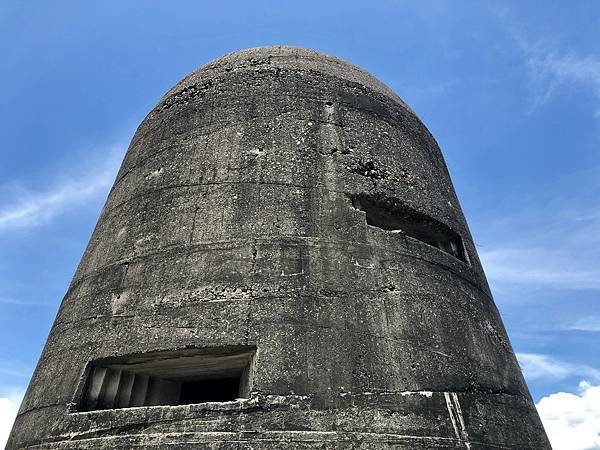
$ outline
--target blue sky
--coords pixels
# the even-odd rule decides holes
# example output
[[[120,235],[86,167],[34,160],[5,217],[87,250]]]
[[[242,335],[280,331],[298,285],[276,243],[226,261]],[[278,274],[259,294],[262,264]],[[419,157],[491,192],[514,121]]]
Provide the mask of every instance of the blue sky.
[[[600,378],[600,86],[600,1],[455,1],[286,2],[108,1],[4,1],[0,5],[0,145],[0,415],[6,423],[28,382],[62,298],[87,243],[134,129],[167,89],[193,69],[227,52],[260,45],[285,44],[314,48],[347,59],[374,74],[399,94],[421,117],[442,148],[508,332],[523,367],[534,399],[554,413],[566,404],[556,394],[562,391],[577,408],[599,393]],[[571,410],[545,424],[583,437],[576,448],[600,448],[600,412],[597,408],[585,417],[586,430],[578,429]]]

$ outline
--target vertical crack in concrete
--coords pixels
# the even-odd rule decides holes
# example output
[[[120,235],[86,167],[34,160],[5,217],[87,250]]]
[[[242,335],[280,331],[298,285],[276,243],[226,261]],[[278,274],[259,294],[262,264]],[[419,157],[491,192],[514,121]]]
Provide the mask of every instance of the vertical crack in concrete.
[[[193,243],[194,236],[196,223],[196,220],[199,208],[197,205],[196,207],[193,214],[193,215],[189,239],[190,244]]]
[[[254,273],[255,271],[257,255],[257,246],[256,241],[253,241],[252,246],[252,260],[251,273]]]
[[[122,291],[124,286],[126,277],[127,277],[129,266],[130,263],[127,261],[122,264],[124,267],[124,272],[119,286],[119,290]]]
[[[251,310],[252,312],[251,306],[252,300],[250,299],[249,298],[246,304],[247,309],[246,320],[246,321],[245,344],[248,345],[249,341],[250,330],[251,318]]]

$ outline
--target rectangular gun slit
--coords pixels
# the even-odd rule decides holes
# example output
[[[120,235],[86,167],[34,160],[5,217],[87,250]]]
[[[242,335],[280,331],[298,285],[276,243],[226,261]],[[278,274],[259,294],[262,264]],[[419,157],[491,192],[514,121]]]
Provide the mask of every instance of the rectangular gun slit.
[[[78,404],[78,411],[87,411],[161,405],[182,405],[209,402],[225,402],[248,397],[251,387],[251,369],[255,348],[221,349],[186,350],[178,352],[158,352],[122,357],[108,358],[91,362],[86,372],[85,382]]]
[[[366,217],[366,221],[368,225],[393,233],[401,233],[434,247],[468,264],[468,257],[461,236],[446,225],[424,214],[410,208],[391,198],[376,199],[369,196],[360,195],[351,198],[354,208],[364,212]]]

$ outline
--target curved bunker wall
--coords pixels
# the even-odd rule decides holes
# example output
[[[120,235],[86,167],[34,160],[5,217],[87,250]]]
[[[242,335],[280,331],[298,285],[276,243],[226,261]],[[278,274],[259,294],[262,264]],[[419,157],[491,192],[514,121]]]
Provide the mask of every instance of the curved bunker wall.
[[[8,448],[191,447],[204,443],[214,448],[301,448],[337,445],[342,448],[550,448],[493,301],[439,147],[421,121],[393,92],[365,72],[341,60],[308,50],[282,46],[244,50],[220,58],[186,77],[165,95],[137,129],[89,244],[59,312],[13,428]]]

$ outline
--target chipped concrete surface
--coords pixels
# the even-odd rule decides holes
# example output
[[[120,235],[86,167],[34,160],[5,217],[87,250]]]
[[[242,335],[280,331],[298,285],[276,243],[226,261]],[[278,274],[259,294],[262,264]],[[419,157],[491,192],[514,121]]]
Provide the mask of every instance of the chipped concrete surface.
[[[7,448],[209,448],[213,449],[274,448],[407,449],[424,448],[550,448],[492,298],[438,145],[413,112],[388,88],[363,71],[343,61],[308,50],[286,47],[267,47],[229,54],[195,71],[170,90],[144,120],[136,132],[90,242],[65,297],[16,420]],[[87,363],[101,358],[194,348],[249,346],[257,347],[250,398],[229,402],[76,412]],[[461,236],[467,263],[412,236],[367,225],[364,212],[353,208],[351,198],[362,195],[390,199]]]

